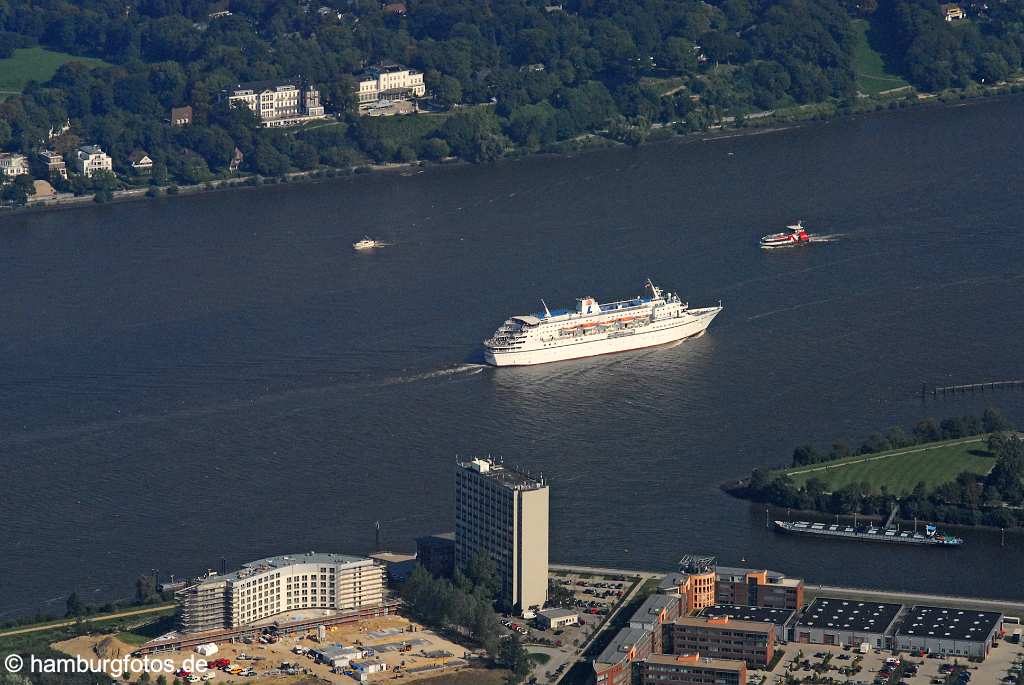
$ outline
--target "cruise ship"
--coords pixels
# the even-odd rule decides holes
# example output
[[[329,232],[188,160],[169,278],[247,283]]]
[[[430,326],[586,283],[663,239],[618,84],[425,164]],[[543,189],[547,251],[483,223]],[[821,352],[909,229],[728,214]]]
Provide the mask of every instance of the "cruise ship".
[[[939,532],[934,525],[926,525],[924,534],[913,531],[903,531],[877,526],[851,526],[802,521],[786,522],[777,520],[773,522],[776,529],[785,533],[826,537],[851,540],[905,544],[930,545],[948,547],[959,547],[964,541],[960,538]]]
[[[644,294],[635,298],[602,304],[592,297],[578,298],[575,310],[550,311],[544,302],[544,311],[533,315],[514,316],[505,321],[492,337],[484,342],[485,360],[495,366],[523,366],[588,357],[667,344],[702,335],[716,315],[722,310],[722,305],[691,310],[676,294],[664,292],[648,279]]]

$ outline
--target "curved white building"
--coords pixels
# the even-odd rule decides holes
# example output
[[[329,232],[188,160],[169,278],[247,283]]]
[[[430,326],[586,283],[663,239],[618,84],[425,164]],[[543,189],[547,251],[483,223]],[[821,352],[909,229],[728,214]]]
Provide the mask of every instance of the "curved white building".
[[[303,554],[276,556],[244,564],[238,571],[224,575],[213,575],[177,592],[176,597],[180,608],[179,625],[182,632],[195,632],[244,626],[289,611],[307,609],[347,610],[380,604],[384,601],[384,567],[368,558],[339,554],[310,552]]]

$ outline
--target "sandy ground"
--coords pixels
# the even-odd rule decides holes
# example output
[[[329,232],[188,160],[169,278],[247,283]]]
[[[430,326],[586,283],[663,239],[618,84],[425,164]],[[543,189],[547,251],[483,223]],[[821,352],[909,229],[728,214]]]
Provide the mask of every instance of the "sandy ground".
[[[397,649],[376,651],[375,657],[387,663],[388,671],[369,675],[369,682],[375,683],[429,679],[465,666],[464,658],[477,663],[465,648],[413,623],[402,617],[388,616],[327,630],[324,645],[359,646],[373,648],[411,642],[411,651],[401,652]],[[357,682],[352,676],[332,673],[326,665],[314,663],[310,657],[292,653],[295,646],[309,649],[321,646],[315,639],[315,633],[284,638],[272,645],[233,643],[220,644],[218,653],[209,659],[228,658],[234,664],[252,668],[256,673],[256,677],[247,677],[215,671],[211,683],[282,683],[305,682],[301,679],[280,674],[280,665],[285,662],[296,665],[301,676],[313,676],[321,682],[347,684]],[[97,635],[81,637],[55,644],[54,648],[70,655],[79,655],[87,659],[97,659],[95,646],[110,636]],[[170,659],[177,670],[189,659],[201,658],[190,650],[152,655],[152,659]],[[128,655],[133,648],[115,639],[110,645],[111,657]],[[452,657],[426,656],[429,652],[448,652]],[[432,666],[438,668],[417,673],[417,669]]]

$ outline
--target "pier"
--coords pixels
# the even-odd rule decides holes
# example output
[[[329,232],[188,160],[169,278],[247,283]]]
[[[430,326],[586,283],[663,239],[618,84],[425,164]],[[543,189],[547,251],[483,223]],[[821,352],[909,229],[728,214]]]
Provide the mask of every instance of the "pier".
[[[1001,390],[1024,389],[1024,379],[1018,380],[1008,380],[966,384],[958,384],[942,386],[932,386],[930,393],[933,398],[944,397],[952,395]],[[925,399],[929,393],[928,384],[922,382],[921,393],[921,398]]]

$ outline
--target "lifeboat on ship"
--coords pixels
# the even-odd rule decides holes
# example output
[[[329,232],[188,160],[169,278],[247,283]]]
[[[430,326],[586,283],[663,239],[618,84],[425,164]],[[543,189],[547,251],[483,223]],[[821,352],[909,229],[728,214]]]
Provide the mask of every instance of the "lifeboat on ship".
[[[802,225],[802,221],[798,221],[797,224],[787,226],[787,231],[762,236],[760,240],[760,247],[763,249],[771,249],[804,245],[810,243],[810,236]]]

